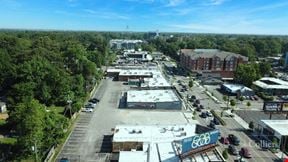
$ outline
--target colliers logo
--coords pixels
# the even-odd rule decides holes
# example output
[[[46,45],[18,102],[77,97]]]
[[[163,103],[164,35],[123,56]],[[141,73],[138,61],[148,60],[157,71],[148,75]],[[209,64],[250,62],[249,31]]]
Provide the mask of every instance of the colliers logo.
[[[209,144],[211,140],[209,131],[208,133],[206,133],[194,136],[194,137],[191,144],[191,148],[196,148]]]

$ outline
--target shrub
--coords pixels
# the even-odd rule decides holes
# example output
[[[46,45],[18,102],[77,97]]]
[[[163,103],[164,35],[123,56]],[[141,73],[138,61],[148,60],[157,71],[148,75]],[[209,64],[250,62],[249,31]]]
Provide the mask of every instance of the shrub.
[[[209,111],[212,113],[214,117],[218,119],[221,125],[225,126],[226,124],[226,122],[213,110]]]
[[[222,155],[225,160],[228,159],[228,150],[226,148],[222,153]]]

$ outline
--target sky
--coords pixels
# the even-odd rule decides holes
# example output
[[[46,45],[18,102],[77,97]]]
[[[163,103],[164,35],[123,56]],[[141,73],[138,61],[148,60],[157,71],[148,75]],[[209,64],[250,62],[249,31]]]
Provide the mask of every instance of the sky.
[[[201,33],[254,34],[271,34],[288,35],[288,0],[0,0],[0,28],[23,29],[65,30],[113,31],[141,31],[146,32],[159,30],[159,32],[178,32]]]

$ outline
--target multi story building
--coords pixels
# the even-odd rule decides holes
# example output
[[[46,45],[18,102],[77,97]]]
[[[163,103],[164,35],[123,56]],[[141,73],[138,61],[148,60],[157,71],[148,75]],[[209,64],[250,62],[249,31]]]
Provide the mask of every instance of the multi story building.
[[[110,47],[110,48],[119,50],[122,49],[133,49],[137,46],[135,45],[139,45],[143,43],[143,41],[141,40],[133,40],[117,39],[112,39],[112,41],[111,39],[109,43]]]
[[[209,73],[212,75],[219,76],[223,79],[233,79],[234,77],[234,72],[239,64],[248,62],[248,58],[239,54],[231,53],[232,52],[227,52],[216,49],[182,49],[180,52],[180,65],[193,72],[204,73]]]

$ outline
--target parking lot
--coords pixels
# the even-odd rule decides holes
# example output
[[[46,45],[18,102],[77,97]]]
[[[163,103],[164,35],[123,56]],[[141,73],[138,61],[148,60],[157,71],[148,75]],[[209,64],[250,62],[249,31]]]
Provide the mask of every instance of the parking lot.
[[[110,159],[112,155],[110,154],[111,150],[111,128],[113,128],[118,124],[175,124],[188,123],[184,115],[181,111],[152,110],[137,110],[119,109],[118,106],[121,95],[123,90],[129,90],[129,85],[123,85],[122,82],[115,82],[111,79],[107,79],[102,82],[95,95],[100,101],[96,107],[93,113],[82,112],[79,117],[75,125],[75,129],[74,129],[58,157],[58,160],[64,157],[68,158],[71,161],[77,162],[81,161],[86,162],[92,161],[99,162],[107,160],[105,159]]]
[[[236,121],[233,118],[229,117],[223,117],[223,119],[226,123],[228,125],[223,126],[218,124],[215,128],[220,130],[221,134],[222,137],[226,137],[230,134],[233,134],[237,136],[240,140],[240,145],[235,147],[239,150],[238,151],[243,147],[247,147],[250,151],[252,155],[252,159],[245,159],[246,161],[253,162],[257,161],[262,162],[278,162],[280,159],[274,155],[274,154],[269,151],[265,151],[263,150],[254,142],[252,137],[250,137],[246,134],[246,130]],[[207,88],[200,86],[198,86],[194,84],[194,86],[189,91],[180,92],[185,98],[187,95],[194,95],[200,100],[200,104],[204,105],[204,110],[201,111],[214,110],[215,110],[219,115],[222,110],[221,108],[221,104],[217,104],[210,98],[205,94],[205,89]],[[204,118],[200,117],[201,112],[197,112],[195,118],[203,125],[204,125],[208,126],[213,118],[214,117],[210,117]],[[189,79],[186,78],[186,79],[181,76],[180,77],[176,76],[176,84],[174,81],[174,85],[175,83],[177,89],[181,89],[181,87],[177,82],[177,80],[181,80],[184,84],[188,85]],[[237,157],[234,155],[229,155],[227,162],[228,161],[234,161]],[[228,148],[228,145],[224,145],[220,143],[220,147],[219,147],[221,151]],[[261,111],[242,111],[247,113],[254,112],[259,112]],[[195,110],[195,107],[192,106],[192,109]],[[211,89],[208,90],[211,92]],[[221,99],[223,101],[221,96],[220,100]],[[249,110],[253,109],[249,108]]]

